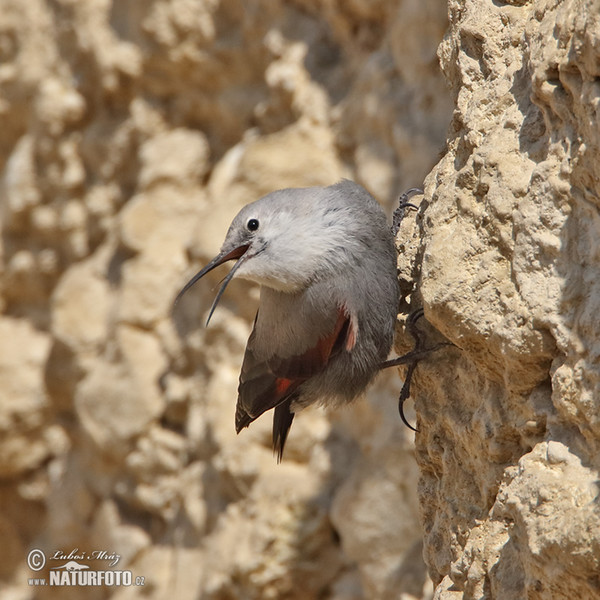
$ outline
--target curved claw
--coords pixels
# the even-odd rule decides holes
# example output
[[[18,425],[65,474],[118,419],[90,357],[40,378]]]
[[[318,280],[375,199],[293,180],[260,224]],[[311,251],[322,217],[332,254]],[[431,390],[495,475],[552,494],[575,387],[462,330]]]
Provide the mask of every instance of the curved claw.
[[[399,414],[402,421],[408,428],[417,433],[420,431],[416,428],[411,425],[406,418],[404,414],[403,407],[403,403],[399,403]]]
[[[413,373],[417,365],[417,362],[411,362],[408,368],[406,376],[399,398],[399,405],[398,405],[400,417],[402,421],[407,427],[417,433],[419,430],[411,425],[406,418],[405,413],[404,415],[403,405],[405,401],[410,395],[410,385]]]
[[[423,309],[422,307],[415,310],[408,315],[406,322],[408,327],[414,327],[414,326],[418,320],[424,316],[424,307]]]
[[[423,348],[423,342],[421,334],[416,325],[417,321],[424,316],[424,311],[422,307],[413,311],[408,317],[406,321],[407,330],[416,342],[412,351],[398,358],[386,361],[381,364],[379,368],[387,368],[393,366],[398,366],[404,364],[408,364],[405,380],[399,398],[399,403],[398,407],[401,420],[408,428],[416,432],[420,431],[411,425],[405,417],[403,409],[404,402],[410,397],[410,388],[412,377],[419,361],[434,351],[446,344],[444,343],[435,345],[431,348]]]
[[[404,217],[404,212],[406,208],[412,208],[418,211],[418,206],[408,202],[410,197],[416,194],[424,194],[423,190],[416,188],[411,188],[402,194],[399,199],[398,207],[394,211],[392,219],[392,232],[395,237],[398,232],[401,223]]]

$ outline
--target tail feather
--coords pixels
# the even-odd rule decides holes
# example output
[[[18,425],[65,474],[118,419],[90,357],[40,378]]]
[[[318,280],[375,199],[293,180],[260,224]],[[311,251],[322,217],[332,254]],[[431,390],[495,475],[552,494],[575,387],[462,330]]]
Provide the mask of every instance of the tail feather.
[[[277,406],[274,411],[273,424],[273,449],[277,456],[277,463],[281,462],[283,454],[285,443],[295,414],[290,409],[292,399],[288,399]]]

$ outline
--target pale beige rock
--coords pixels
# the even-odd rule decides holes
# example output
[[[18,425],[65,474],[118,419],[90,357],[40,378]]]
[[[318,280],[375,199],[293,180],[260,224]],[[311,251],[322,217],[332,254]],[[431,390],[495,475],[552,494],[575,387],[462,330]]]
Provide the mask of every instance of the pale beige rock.
[[[397,417],[397,410],[388,393],[394,388],[389,385],[380,389],[375,401],[361,403],[341,416],[339,426],[354,431],[355,440],[361,450],[350,471],[335,494],[332,509],[332,521],[341,536],[343,551],[359,565],[364,596],[370,598],[394,597],[399,590],[421,598],[427,576],[422,564],[422,547],[414,481],[418,480],[418,471],[414,460],[412,436],[407,435]],[[390,512],[391,505],[397,508]]]
[[[66,85],[58,79],[48,78],[43,80],[35,101],[35,109],[40,122],[52,136],[60,136],[67,125],[77,122],[84,114],[86,106],[84,98],[71,87]]]
[[[321,589],[335,578],[340,567],[340,556],[333,539],[318,475],[307,472],[304,466],[290,462],[265,469],[244,500],[229,507],[212,535],[206,539],[206,545],[216,551],[208,554],[205,569],[204,587],[207,598],[218,598],[227,593],[245,594],[252,598],[317,598]],[[263,502],[264,498],[273,498],[277,501],[272,504]],[[235,573],[235,579],[231,587],[231,573]],[[319,568],[327,563],[327,569]],[[292,564],[297,566],[290,570]]]
[[[518,564],[511,564],[510,572],[503,560],[489,561],[499,563],[498,575],[491,578],[492,588],[497,596],[508,596],[506,589],[512,590],[515,598],[521,583],[535,582],[537,597],[572,597],[591,598],[596,595],[595,575],[598,571],[600,559],[600,515],[597,501],[599,492],[597,470],[583,466],[580,458],[569,452],[567,446],[557,441],[541,442],[519,461],[517,468],[507,471],[491,513],[503,525],[499,535],[504,536],[502,553],[517,553],[524,568],[518,568]],[[505,521],[514,523],[518,531],[523,533],[528,543],[521,545],[514,529],[506,535]],[[476,578],[476,585],[480,584],[481,574]]]
[[[82,262],[74,266],[64,274],[54,292],[52,300],[53,306],[53,312],[52,333],[55,338],[70,348],[75,352],[82,353],[93,351],[98,351],[107,338],[111,305],[111,294],[109,284],[103,276],[90,262]]]
[[[419,492],[425,536],[425,555],[439,600],[459,598],[596,598],[600,593],[597,577],[599,513],[597,509],[598,449],[598,364],[598,251],[599,211],[597,102],[598,2],[542,2],[486,4],[473,0],[450,8],[450,31],[439,50],[442,65],[455,90],[456,108],[447,152],[426,180],[426,198],[429,203],[422,226],[420,291],[427,318],[459,348],[443,351],[419,368],[417,457],[421,471]]]
[[[140,156],[142,163],[139,184],[143,189],[163,180],[174,181],[183,186],[197,183],[206,174],[209,149],[205,136],[198,132],[185,130],[181,128],[155,136],[143,144],[140,150]]]
[[[330,414],[316,408],[297,417],[281,466],[273,458],[269,415],[236,436],[234,414],[240,364],[259,300],[257,287],[233,281],[207,329],[203,324],[225,267],[210,274],[173,309],[173,299],[186,281],[218,251],[229,223],[241,206],[275,189],[290,186],[326,185],[348,176],[375,192],[388,209],[402,190],[421,183],[442,145],[452,106],[434,56],[446,23],[446,8],[437,2],[334,2],[253,0],[241,3],[228,0],[139,2],[3,0],[0,12],[0,302],[1,310],[0,415],[4,415],[0,531],[0,596],[80,598],[82,589],[32,589],[26,555],[29,548],[68,552],[74,548],[112,551],[147,585],[93,590],[106,598],[371,598],[431,596],[418,550],[422,540],[416,518],[416,472],[411,441],[396,416],[397,374],[382,378],[368,403]],[[417,255],[418,224],[411,235],[410,255]],[[406,286],[416,269],[403,269]]]
[[[157,600],[170,597],[186,600],[195,600],[202,589],[201,584],[204,570],[202,562],[203,556],[201,550],[195,548],[155,545],[145,551],[135,563],[130,566],[134,578],[142,578],[139,585],[117,588],[110,596],[118,600],[147,599]]]
[[[120,215],[120,235],[123,245],[138,253],[123,264],[121,272],[121,295],[117,319],[145,327],[156,326],[157,322],[169,314],[175,295],[177,286],[181,284],[185,263],[185,248],[195,228],[195,219],[202,204],[202,197],[196,197],[189,189],[185,192],[168,185],[134,197]]]
[[[48,355],[50,340],[48,336],[36,330],[25,320],[2,317],[0,321],[0,473],[1,477],[14,477],[37,467],[53,453],[45,434],[44,428],[50,408],[43,384],[43,367]]]
[[[118,553],[118,557],[106,563],[120,570],[129,569],[141,553],[151,545],[151,539],[148,533],[138,526],[123,523],[116,503],[110,500],[106,500],[96,509],[91,536],[95,548],[105,549],[109,555]]]
[[[159,391],[158,381],[165,369],[164,357],[156,338],[151,334],[127,325],[122,325],[117,328],[115,341],[118,345],[117,354],[122,361],[97,360],[79,386],[75,394],[75,410],[85,431],[104,452],[118,454],[125,451],[129,442],[135,437],[143,433],[146,429],[164,410],[164,400]]]
[[[0,208],[3,222],[10,224],[10,221],[33,206],[39,202],[40,193],[35,184],[34,147],[34,137],[25,135],[17,143],[9,156],[2,174],[2,185],[0,189],[2,201]]]

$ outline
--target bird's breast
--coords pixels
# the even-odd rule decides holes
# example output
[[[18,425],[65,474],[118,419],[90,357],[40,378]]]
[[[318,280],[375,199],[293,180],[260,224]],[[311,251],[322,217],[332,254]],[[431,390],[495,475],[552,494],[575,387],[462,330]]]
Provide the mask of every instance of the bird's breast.
[[[310,288],[296,293],[286,293],[262,287],[259,307],[255,329],[255,350],[264,360],[274,355],[283,356],[294,356],[316,346],[319,340],[331,332],[335,327],[339,311],[338,303],[332,298],[315,298]]]

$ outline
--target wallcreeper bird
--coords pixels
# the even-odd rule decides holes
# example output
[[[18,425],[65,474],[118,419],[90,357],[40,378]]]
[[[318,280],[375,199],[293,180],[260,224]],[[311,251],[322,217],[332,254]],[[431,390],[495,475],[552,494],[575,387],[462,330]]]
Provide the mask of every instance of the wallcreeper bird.
[[[252,332],[249,338],[240,374],[235,422],[237,433],[268,410],[274,409],[273,432],[274,449],[280,461],[295,412],[315,402],[328,405],[350,402],[362,393],[381,367],[410,362],[400,359],[385,362],[392,345],[399,298],[393,233],[379,204],[364,188],[350,181],[344,180],[332,186],[279,190],[244,207],[233,220],[219,254],[182,288],[175,302],[196,282],[214,268],[230,260],[237,261],[223,282],[209,313],[207,324],[228,283],[235,276],[260,284],[260,301]]]

